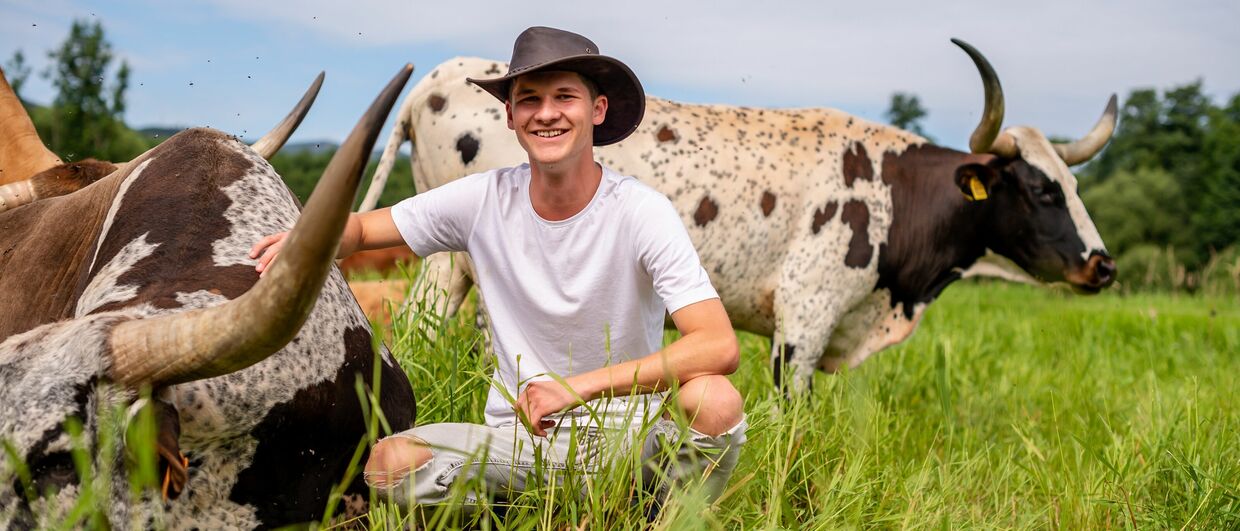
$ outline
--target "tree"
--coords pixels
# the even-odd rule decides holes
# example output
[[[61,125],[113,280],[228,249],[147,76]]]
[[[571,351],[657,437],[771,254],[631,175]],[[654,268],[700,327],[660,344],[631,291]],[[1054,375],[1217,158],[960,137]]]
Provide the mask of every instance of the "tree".
[[[10,60],[5,67],[5,75],[12,89],[21,102],[21,94],[22,88],[30,73],[30,67],[26,64],[24,54],[19,48]]]
[[[922,106],[918,97],[914,94],[899,92],[892,93],[889,107],[885,114],[891,125],[904,129],[924,137],[929,138],[922,128],[921,121],[928,113]]]
[[[1202,154],[1200,160],[1201,174],[1192,185],[1197,187],[1198,193],[1192,194],[1195,198],[1192,221],[1199,253],[1212,253],[1240,243],[1240,93],[1233,96],[1225,109],[1211,109],[1208,128],[1202,141]]]
[[[111,45],[106,41],[102,27],[98,22],[75,21],[66,40],[58,49],[48,52],[53,64],[45,74],[52,82],[57,91],[45,136],[54,151],[66,161],[92,157],[108,160],[126,160],[140,153],[144,146],[134,138],[120,120],[125,108],[124,94],[128,87],[130,71],[127,63],[122,62],[117,72],[115,81],[109,85],[104,82],[113,58]]]
[[[1234,95],[1226,107],[1220,109],[1202,92],[1202,82],[1198,80],[1160,93],[1152,89],[1142,89],[1131,92],[1122,110],[1119,127],[1106,150],[1080,172],[1082,190],[1101,204],[1099,226],[1109,243],[1114,239],[1126,246],[1144,242],[1161,247],[1173,246],[1178,257],[1191,267],[1205,264],[1213,253],[1240,242],[1240,94]],[[1165,222],[1169,213],[1176,221],[1171,232]]]
[[[1182,247],[1190,243],[1189,235],[1183,228],[1189,212],[1176,177],[1164,170],[1145,167],[1134,171],[1125,170],[1116,173],[1100,184],[1082,188],[1082,200],[1089,210],[1091,216],[1112,255],[1119,256],[1141,244],[1152,243],[1161,248],[1167,246]]]
[[[1120,171],[1134,171],[1140,168],[1161,168],[1191,181],[1201,175],[1198,166],[1201,159],[1203,142],[1209,122],[1212,104],[1202,91],[1202,80],[1166,90],[1161,98],[1154,89],[1139,89],[1131,92],[1124,104],[1117,129],[1107,149],[1081,172],[1093,179],[1103,180]]]

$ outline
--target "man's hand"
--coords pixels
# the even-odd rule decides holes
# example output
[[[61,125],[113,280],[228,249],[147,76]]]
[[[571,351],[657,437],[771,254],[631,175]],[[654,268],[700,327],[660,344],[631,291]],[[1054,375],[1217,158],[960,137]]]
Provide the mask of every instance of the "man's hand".
[[[546,429],[556,424],[552,421],[543,417],[563,411],[571,407],[582,403],[574,393],[557,381],[535,381],[527,385],[517,398],[514,409],[520,419],[531,433],[538,436],[547,437]]]
[[[351,214],[342,233],[336,258],[341,259],[361,250],[384,248],[404,244],[404,241],[392,219],[390,207],[360,214]],[[282,249],[289,232],[282,232],[264,237],[251,248],[248,257],[259,259],[255,269],[262,275],[267,271]]]
[[[270,265],[282,249],[285,240],[289,233],[287,232],[282,232],[264,237],[252,247],[249,253],[249,257],[259,259],[255,269],[260,273],[260,277],[265,274]]]

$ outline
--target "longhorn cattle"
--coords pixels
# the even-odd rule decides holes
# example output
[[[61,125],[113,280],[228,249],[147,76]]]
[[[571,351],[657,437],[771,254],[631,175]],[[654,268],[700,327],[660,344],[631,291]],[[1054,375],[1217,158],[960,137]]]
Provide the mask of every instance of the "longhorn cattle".
[[[1066,282],[1083,292],[1095,292],[1111,284],[1116,269],[1077,193],[1077,181],[1067,166],[1086,161],[1104,146],[1116,123],[1114,95],[1095,129],[1081,141],[1055,146],[1033,127],[1001,129],[1004,95],[988,61],[968,44],[954,40],[973,60],[984,80],[986,109],[966,154],[938,146],[912,133],[827,108],[777,110],[716,105],[691,105],[650,97],[642,126],[624,142],[597,150],[599,160],[620,173],[633,175],[667,195],[674,202],[736,327],[772,337],[772,361],[777,381],[787,365],[793,369],[792,389],[805,389],[815,367],[830,371],[859,364],[871,354],[908,338],[932,300],[980,258],[1006,266],[1017,277],[1033,276],[1043,282]],[[502,62],[460,57],[440,65],[418,83],[406,99],[363,206],[374,204],[402,142],[410,138],[415,189],[425,190],[467,174],[523,162],[525,157],[506,125],[505,108],[464,79],[493,77],[507,68]],[[441,279],[450,279],[448,257],[435,256],[426,265]],[[447,285],[449,310],[456,307],[469,284]],[[468,269],[468,260],[455,260],[455,269]]]
[[[407,65],[379,96],[332,161],[299,221],[298,203],[262,155],[273,148],[261,141],[253,150],[226,134],[207,129],[186,130],[83,188],[0,212],[0,327],[0,438],[9,455],[0,459],[0,529],[75,525],[70,514],[86,490],[101,497],[107,521],[120,527],[225,528],[269,527],[318,519],[328,507],[334,486],[348,499],[365,501],[365,485],[346,474],[369,427],[364,411],[380,407],[390,428],[400,430],[414,424],[414,398],[409,381],[385,348],[373,351],[371,330],[332,260],[365,160],[387,114],[412,70]],[[165,493],[130,490],[125,450],[100,443],[119,440],[124,426],[100,421],[109,412],[134,403],[142,388],[150,388],[160,429],[157,439]],[[263,235],[287,229],[296,224],[280,261],[260,281],[247,250]],[[76,423],[97,471],[115,470],[84,486],[76,474],[69,425]],[[9,174],[33,175],[54,161],[40,155],[41,144],[28,159],[10,148],[0,163]],[[42,165],[9,164],[41,157]],[[360,403],[359,388],[375,395]]]

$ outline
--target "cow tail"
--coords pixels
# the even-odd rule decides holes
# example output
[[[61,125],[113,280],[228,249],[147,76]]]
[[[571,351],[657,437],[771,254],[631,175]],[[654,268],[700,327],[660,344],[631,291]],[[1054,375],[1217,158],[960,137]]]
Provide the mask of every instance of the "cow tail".
[[[364,198],[358,209],[358,213],[372,210],[377,206],[378,202],[398,156],[400,147],[405,140],[414,141],[411,129],[414,94],[410,93],[406,98],[397,114],[397,119],[390,134],[389,139],[365,194]],[[414,163],[412,153],[417,150],[411,149],[410,164]]]

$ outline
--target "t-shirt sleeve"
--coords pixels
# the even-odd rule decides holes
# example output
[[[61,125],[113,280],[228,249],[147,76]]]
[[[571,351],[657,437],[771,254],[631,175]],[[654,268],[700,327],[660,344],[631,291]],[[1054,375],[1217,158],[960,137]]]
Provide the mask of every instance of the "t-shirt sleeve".
[[[469,176],[453,181],[403,200],[393,207],[391,213],[393,221],[407,244],[419,256],[425,257],[438,252],[467,251],[468,242],[492,180],[492,174],[488,172]]]
[[[670,314],[690,304],[718,297],[691,241],[683,223],[669,200],[661,195],[646,199],[636,211],[635,222],[639,259],[652,278],[655,291],[664,302]]]

